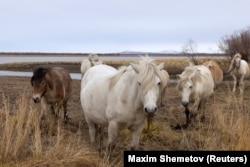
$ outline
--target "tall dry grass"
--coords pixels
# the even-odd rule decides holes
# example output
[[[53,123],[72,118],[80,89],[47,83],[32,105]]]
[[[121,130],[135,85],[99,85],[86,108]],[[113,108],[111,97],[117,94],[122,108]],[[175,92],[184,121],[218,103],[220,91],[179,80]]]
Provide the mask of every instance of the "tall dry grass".
[[[15,111],[11,110],[14,108],[10,104],[7,97],[3,97],[4,101],[4,105],[0,110],[0,166],[19,166],[23,167],[36,166],[110,166],[121,165],[122,161],[116,161],[117,164],[107,163],[98,156],[97,152],[83,141],[81,133],[73,134],[63,128],[63,125],[59,123],[52,124],[52,128],[49,121],[45,123],[44,129],[40,130],[39,123],[39,111],[33,106],[31,101],[26,98],[28,96],[23,96],[16,102],[17,106]]]

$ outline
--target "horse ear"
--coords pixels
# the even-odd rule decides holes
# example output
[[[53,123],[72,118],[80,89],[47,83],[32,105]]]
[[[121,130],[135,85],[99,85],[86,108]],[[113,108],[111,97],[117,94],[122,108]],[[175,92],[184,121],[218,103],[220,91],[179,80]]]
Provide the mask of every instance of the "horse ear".
[[[132,63],[130,64],[137,74],[138,72],[139,74],[140,68],[138,64],[134,64]]]
[[[159,70],[165,69],[164,68],[164,63],[161,63],[157,66]]]

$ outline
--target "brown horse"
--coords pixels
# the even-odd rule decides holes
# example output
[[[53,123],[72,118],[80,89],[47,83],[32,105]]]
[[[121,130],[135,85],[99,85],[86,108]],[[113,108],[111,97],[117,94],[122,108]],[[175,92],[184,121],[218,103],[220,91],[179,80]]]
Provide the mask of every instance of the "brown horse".
[[[31,84],[33,88],[33,99],[35,103],[39,103],[41,100],[40,127],[44,119],[46,114],[46,112],[49,108],[53,114],[54,114],[56,118],[59,118],[60,114],[59,116],[62,106],[64,110],[64,121],[66,122],[68,118],[67,113],[67,103],[72,93],[72,80],[69,73],[66,69],[58,67],[46,68],[38,67],[40,68],[37,68],[33,69],[33,75],[31,78]]]
[[[210,71],[212,75],[214,81],[215,87],[217,87],[219,83],[220,84],[222,82],[223,78],[223,72],[217,63],[211,60],[205,62],[202,64],[209,68]]]

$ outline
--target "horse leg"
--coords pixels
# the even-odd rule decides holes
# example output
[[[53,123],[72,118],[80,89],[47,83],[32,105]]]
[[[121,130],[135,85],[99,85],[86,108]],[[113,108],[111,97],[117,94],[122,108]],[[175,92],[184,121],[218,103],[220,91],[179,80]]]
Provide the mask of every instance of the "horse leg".
[[[196,116],[198,111],[198,108],[200,104],[200,98],[196,98],[194,103],[192,107],[192,109],[190,115],[190,119],[193,119],[191,118],[195,119]]]
[[[40,130],[41,128],[44,123],[46,112],[48,108],[48,105],[43,99],[42,97],[41,104],[41,111],[39,119],[39,122]]]
[[[67,101],[63,101],[64,117],[64,123],[66,124],[69,118],[67,114]]]
[[[109,159],[112,151],[114,150],[115,146],[115,142],[117,135],[118,127],[118,123],[115,121],[111,121],[110,123],[109,121],[108,132],[108,144],[106,152],[107,158],[108,159]]]
[[[239,82],[240,95],[242,96],[243,95],[244,87],[244,75],[242,75]]]
[[[232,89],[233,93],[236,91],[237,81],[237,77],[236,76],[232,74],[231,76],[232,76],[234,80],[233,85],[233,91]]]
[[[98,126],[98,149],[99,155],[104,156],[102,155],[103,145],[103,127],[102,126]]]
[[[186,107],[185,108],[186,120],[186,124],[187,126],[190,122],[189,112],[190,113],[188,106]]]
[[[95,143],[96,128],[96,124],[91,121],[87,120],[87,121],[89,128],[90,142],[93,147]]]
[[[201,110],[202,112],[200,118],[201,122],[204,122],[205,120],[204,105],[205,107],[206,101],[207,100],[202,100],[199,105],[198,110]]]
[[[143,129],[144,125],[143,122],[139,127],[135,128],[131,128],[130,131],[131,129],[131,151],[136,150],[139,144],[139,141],[140,135]]]

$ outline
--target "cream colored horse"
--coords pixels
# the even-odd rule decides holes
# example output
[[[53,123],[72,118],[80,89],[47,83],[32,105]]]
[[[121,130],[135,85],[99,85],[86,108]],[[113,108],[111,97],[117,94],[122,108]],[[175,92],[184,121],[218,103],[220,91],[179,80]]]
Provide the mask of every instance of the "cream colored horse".
[[[163,75],[164,79],[163,77],[163,89],[161,93],[161,98],[160,96],[161,100],[160,99],[161,106],[164,106],[163,101],[164,97],[166,93],[167,84],[168,84],[170,78],[168,72],[166,70],[162,69],[161,71]]]
[[[181,98],[181,102],[182,104],[185,108],[186,118],[186,124],[188,125],[190,122],[191,118],[194,118],[197,114],[199,108],[201,104],[205,102],[206,99],[214,93],[214,82],[211,73],[207,67],[203,65],[197,65],[195,66],[190,66],[186,67],[184,71],[179,75],[178,76],[179,80],[178,78],[177,88],[180,94]],[[194,103],[192,104],[190,106],[190,103]],[[201,116],[204,117],[204,115]]]
[[[102,64],[103,62],[99,60],[98,55],[96,54],[89,54],[89,55],[88,59],[86,59],[82,61],[80,69],[82,76],[83,78],[83,76],[89,68],[95,65]]]
[[[216,88],[222,81],[223,79],[223,72],[217,63],[211,60],[207,61],[202,64],[205,65],[210,71],[212,75],[215,85]]]
[[[233,87],[233,92],[237,91],[236,90],[237,82],[239,85],[240,94],[243,94],[244,88],[244,79],[249,76],[250,71],[249,68],[248,63],[244,60],[241,59],[241,55],[238,53],[236,54],[235,54],[232,60],[229,68],[227,72],[228,73],[232,76],[234,80]],[[239,78],[239,82],[238,80]]]
[[[149,58],[145,58],[138,64],[131,64],[130,66],[122,68],[118,71],[112,67],[105,65],[97,65],[89,69],[83,77],[82,81],[80,98],[85,117],[89,127],[89,134],[92,145],[95,144],[96,127],[99,127],[99,152],[102,148],[103,128],[108,125],[108,137],[107,152],[108,157],[115,146],[118,129],[122,127],[127,127],[131,132],[131,148],[132,150],[136,149],[139,143],[139,139],[143,129],[145,120],[148,117],[153,117],[157,109],[157,101],[163,88],[163,77],[161,71],[162,64],[157,67]]]

